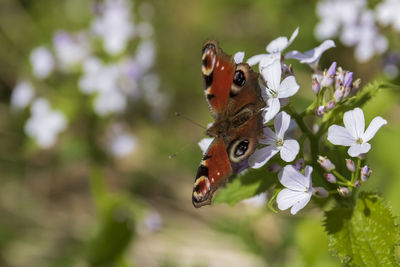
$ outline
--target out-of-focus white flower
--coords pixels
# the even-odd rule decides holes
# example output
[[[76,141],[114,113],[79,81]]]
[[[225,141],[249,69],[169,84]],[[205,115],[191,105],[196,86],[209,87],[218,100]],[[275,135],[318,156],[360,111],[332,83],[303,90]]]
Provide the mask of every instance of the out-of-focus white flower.
[[[130,154],[136,149],[137,145],[137,140],[135,136],[128,132],[124,128],[124,127],[118,124],[115,124],[111,126],[110,131],[110,136],[109,149],[112,154],[117,157],[124,157],[129,155]]]
[[[127,101],[126,96],[121,93],[120,91],[115,89],[116,90],[100,91],[96,98],[94,102],[94,109],[95,111],[98,115],[103,116],[108,115],[114,113],[120,113],[125,110],[127,105]]]
[[[144,221],[145,225],[146,225],[147,229],[153,232],[158,230],[162,227],[163,223],[163,220],[161,216],[158,212],[150,212],[146,217]]]
[[[54,64],[54,59],[51,53],[48,49],[43,46],[40,46],[34,49],[33,49],[30,55],[30,62],[32,66],[34,76],[42,79],[48,77],[51,72],[53,71],[55,63]]]
[[[250,198],[246,199],[242,201],[241,202],[245,204],[257,207],[260,207],[265,205],[267,201],[267,195],[264,191],[263,193],[257,195]]]
[[[326,0],[318,2],[317,9],[317,13],[321,20],[317,25],[315,29],[315,33],[316,37],[322,40],[339,36],[341,42],[347,46],[356,46],[355,53],[356,59],[361,62],[365,62],[371,59],[376,54],[381,54],[386,51],[388,46],[386,38],[380,34],[376,25],[373,12],[367,8],[367,4],[366,0]]]
[[[136,26],[136,29],[137,35],[141,37],[142,38],[148,38],[152,36],[154,32],[153,25],[148,22],[142,22]]]
[[[296,50],[288,52],[289,53],[285,54],[285,58],[291,58],[299,60],[301,64],[302,63],[310,65],[311,69],[317,67],[319,62],[320,58],[325,51],[333,47],[335,47],[335,45],[334,41],[330,40],[326,40],[321,44],[317,47],[311,50],[302,53]]]
[[[34,101],[31,107],[31,117],[27,121],[25,125],[25,133],[29,136],[34,139],[39,146],[43,148],[47,148],[53,145],[56,141],[58,133],[65,129],[67,125],[67,121],[64,114],[62,112],[55,110],[51,110],[49,103],[45,98],[39,98]]]
[[[259,168],[266,164],[271,158],[279,152],[281,157],[284,161],[289,162],[293,161],[296,157],[298,153],[300,148],[299,144],[296,140],[292,139],[285,138],[285,134],[289,127],[291,118],[286,112],[283,111],[278,114],[274,120],[275,132],[273,132],[270,128],[266,127],[264,129],[264,135],[265,137],[259,140],[260,143],[267,145],[267,146],[257,150],[250,156],[248,161],[249,165],[253,168]]]
[[[71,34],[61,30],[56,32],[53,38],[53,43],[56,56],[59,62],[62,69],[69,68],[81,63],[89,54],[90,46],[89,41],[87,37],[84,32],[82,32],[75,34]]]
[[[297,36],[299,31],[299,27],[297,27],[295,31],[294,31],[289,40],[286,36],[277,38],[272,41],[267,45],[266,50],[269,54],[262,54],[256,55],[248,59],[247,62],[250,66],[254,65],[260,62],[261,62],[262,59],[266,57],[270,57],[274,59],[276,58],[280,59],[281,55],[282,52],[292,43]]]
[[[388,26],[391,25],[395,31],[400,31],[400,1],[398,0],[384,0],[376,6],[376,11],[375,15],[378,22],[384,26]]]
[[[145,40],[140,43],[136,51],[135,60],[142,70],[144,72],[146,71],[153,66],[155,57],[155,48],[154,43],[150,40]]]
[[[106,0],[103,6],[101,6],[101,15],[97,17],[93,23],[92,27],[95,33],[103,38],[103,43],[105,51],[113,55],[121,53],[126,47],[129,40],[133,37],[134,33],[134,26],[131,19],[130,5],[124,0]]]
[[[292,207],[290,211],[293,216],[300,210],[305,207],[310,200],[313,193],[313,190],[311,176],[313,169],[311,166],[306,166],[304,175],[293,167],[292,165],[286,165],[282,171],[279,175],[280,182],[285,188],[281,190],[277,196],[276,201],[280,210],[285,210]]]
[[[11,105],[12,109],[18,110],[23,109],[28,106],[33,99],[35,93],[32,84],[29,82],[23,81],[19,81],[16,85],[12,92],[11,99]]]
[[[262,86],[262,95],[267,104],[267,106],[263,114],[264,123],[268,122],[275,117],[275,115],[279,112],[281,105],[280,100],[292,96],[298,92],[299,86],[296,81],[293,75],[286,77],[281,83],[281,76],[282,72],[281,68],[280,59],[276,58],[272,59],[267,57],[264,57],[260,63],[260,68],[261,74],[266,82],[267,86]]]
[[[204,155],[211,144],[213,142],[214,138],[205,138],[201,139],[198,143],[198,145],[202,151],[203,155]]]
[[[331,143],[335,145],[350,146],[348,150],[348,154],[353,157],[356,157],[362,154],[366,153],[370,150],[371,146],[368,141],[372,139],[376,133],[383,125],[387,124],[388,122],[381,117],[375,117],[371,122],[368,128],[365,131],[365,121],[363,112],[359,107],[345,113],[343,119],[345,127],[334,125],[330,126],[328,130],[328,139]]]

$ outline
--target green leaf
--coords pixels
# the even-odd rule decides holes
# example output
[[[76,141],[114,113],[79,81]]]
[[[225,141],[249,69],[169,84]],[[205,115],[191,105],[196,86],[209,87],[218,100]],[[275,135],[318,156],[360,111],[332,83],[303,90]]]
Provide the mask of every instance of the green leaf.
[[[254,169],[250,169],[243,175],[237,177],[230,183],[224,188],[219,191],[213,199],[213,203],[226,203],[232,206],[240,201],[251,197],[259,194],[266,191],[269,187],[277,181],[276,175],[267,172],[264,167],[256,170]]]
[[[339,257],[342,262],[354,266],[398,266],[395,256],[395,248],[398,244],[400,240],[399,235],[399,229],[389,209],[385,206],[381,197],[374,193],[361,192],[354,206],[337,206],[331,210],[325,213],[325,228],[328,234],[330,251],[335,255]]]

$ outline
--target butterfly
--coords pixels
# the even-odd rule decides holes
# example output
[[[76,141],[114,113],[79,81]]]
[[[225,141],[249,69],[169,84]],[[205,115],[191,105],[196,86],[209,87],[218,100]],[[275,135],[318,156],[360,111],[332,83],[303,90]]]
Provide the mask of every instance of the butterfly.
[[[230,55],[224,53],[216,41],[206,41],[202,48],[202,73],[204,80],[204,90],[211,114],[215,121],[206,131],[206,135],[214,138],[203,157],[197,172],[193,188],[192,203],[197,208],[210,204],[214,193],[218,187],[225,184],[229,176],[248,167],[247,160],[257,147],[258,139],[262,136],[263,130],[262,110],[266,105],[261,95],[261,89],[259,85],[259,74],[251,70],[250,65],[243,63],[236,64]]]

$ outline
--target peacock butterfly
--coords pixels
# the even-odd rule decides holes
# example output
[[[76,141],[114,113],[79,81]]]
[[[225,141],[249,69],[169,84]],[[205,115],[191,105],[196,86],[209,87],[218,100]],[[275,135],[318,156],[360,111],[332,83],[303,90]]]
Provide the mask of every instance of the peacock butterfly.
[[[202,72],[204,80],[205,93],[209,106],[210,111],[215,121],[205,134],[215,138],[204,155],[198,169],[194,184],[192,198],[193,205],[197,208],[210,204],[214,193],[218,187],[224,184],[230,175],[239,171],[247,166],[247,159],[255,150],[258,144],[258,139],[262,134],[262,108],[266,105],[261,95],[261,90],[259,84],[259,74],[252,71],[248,64],[236,64],[230,55],[224,53],[216,41],[206,41],[202,49]]]

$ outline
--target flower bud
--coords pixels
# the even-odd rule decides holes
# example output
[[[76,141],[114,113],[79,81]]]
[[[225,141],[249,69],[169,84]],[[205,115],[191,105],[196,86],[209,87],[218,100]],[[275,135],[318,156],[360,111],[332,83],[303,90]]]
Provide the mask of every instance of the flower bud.
[[[324,198],[328,197],[329,193],[328,192],[325,188],[321,187],[313,187],[313,195],[316,197],[320,198]]]
[[[359,88],[361,83],[361,79],[357,78],[359,79],[357,79],[354,81],[352,86],[353,90],[353,91],[357,91]]]
[[[312,81],[312,89],[315,94],[317,94],[319,92],[321,87],[319,81],[315,78],[313,78]]]
[[[343,84],[345,72],[341,67],[338,67],[337,70],[335,78],[335,88],[337,89],[343,86]]]
[[[350,95],[351,89],[353,78],[353,72],[346,71],[343,82],[344,92],[344,97],[346,97]]]
[[[328,182],[332,183],[336,183],[336,177],[331,173],[325,173],[324,176]]]
[[[325,113],[326,111],[326,107],[322,105],[318,107],[317,107],[315,111],[315,112],[318,117],[322,117]]]
[[[318,156],[318,160],[317,160],[320,165],[328,172],[330,172],[335,169],[335,165],[326,157],[320,156]]]
[[[337,62],[333,62],[329,68],[329,69],[324,71],[323,74],[323,76],[321,80],[321,86],[324,87],[329,87],[333,84],[336,71]]]
[[[358,181],[355,181],[354,185],[357,189],[358,188],[362,185],[361,184],[360,180],[356,180]]]
[[[267,172],[275,173],[279,172],[282,168],[281,165],[277,164],[270,164],[272,165],[268,166],[267,170],[269,171]]]
[[[340,196],[341,195],[343,197],[349,197],[351,195],[351,191],[346,187],[339,187],[337,190]]]
[[[336,103],[334,100],[330,100],[327,104],[327,109],[333,109],[335,107]]]
[[[301,158],[297,160],[296,161],[294,164],[294,168],[298,170],[299,171],[303,169],[304,167],[304,159]]]
[[[334,97],[333,95],[334,100],[336,103],[340,102],[344,95],[344,89],[343,87],[339,87],[341,88],[336,89],[334,93]]]
[[[349,170],[352,172],[355,172],[356,169],[354,161],[350,159],[346,159],[346,166],[348,169]]]
[[[361,168],[361,179],[363,182],[367,181],[367,180],[369,177],[372,171],[371,170],[366,164],[365,166]]]

